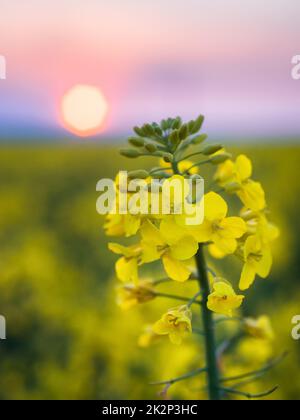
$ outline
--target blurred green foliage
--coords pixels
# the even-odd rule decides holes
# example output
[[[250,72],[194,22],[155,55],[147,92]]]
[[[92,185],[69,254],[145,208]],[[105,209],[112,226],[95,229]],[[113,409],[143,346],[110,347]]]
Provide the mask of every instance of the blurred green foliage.
[[[147,384],[154,380],[159,380],[182,374],[201,365],[203,359],[196,343],[186,343],[178,349],[165,341],[149,349],[141,349],[136,344],[144,324],[153,322],[171,303],[161,299],[124,314],[115,304],[114,256],[107,250],[107,242],[102,229],[103,219],[96,212],[96,182],[103,177],[113,178],[119,169],[136,169],[146,164],[121,158],[115,148],[87,146],[29,146],[1,147],[0,152],[0,312],[7,319],[7,341],[0,340],[0,399],[123,399],[156,398],[158,390]],[[264,362],[272,353],[279,354],[286,350],[290,352],[287,359],[253,389],[262,390],[279,383],[280,389],[273,398],[298,399],[300,394],[300,343],[291,339],[291,318],[300,312],[300,285],[299,281],[300,245],[300,223],[298,214],[300,201],[299,172],[300,148],[260,146],[242,149],[254,160],[255,178],[261,181],[265,187],[272,214],[270,218],[280,226],[281,237],[274,247],[275,263],[271,277],[267,280],[258,280],[247,296],[245,311],[247,315],[270,314],[277,337],[271,349],[259,342],[245,344],[231,359],[231,372],[236,371],[238,365],[245,370],[257,362]],[[187,383],[175,385],[170,396],[177,398],[197,398],[201,396],[200,379],[196,378]],[[229,280],[237,280],[240,268],[229,259],[222,267]],[[190,295],[189,291],[186,287],[182,293]]]

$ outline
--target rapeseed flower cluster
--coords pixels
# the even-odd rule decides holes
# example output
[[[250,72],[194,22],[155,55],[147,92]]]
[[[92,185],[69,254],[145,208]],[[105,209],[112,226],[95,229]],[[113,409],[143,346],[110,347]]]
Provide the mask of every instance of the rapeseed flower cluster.
[[[268,220],[269,211],[264,190],[261,184],[252,178],[253,174],[252,162],[246,155],[240,155],[235,159],[219,144],[203,146],[207,136],[199,133],[204,119],[201,115],[197,119],[184,124],[179,117],[134,128],[136,136],[128,138],[131,148],[121,150],[123,156],[134,159],[143,156],[157,157],[158,166],[148,170],[142,169],[129,174],[130,178],[143,179],[149,187],[153,180],[159,180],[160,186],[156,192],[159,204],[153,213],[150,202],[141,210],[132,215],[129,207],[127,214],[109,214],[106,219],[105,230],[108,236],[131,238],[130,244],[126,246],[113,242],[109,244],[109,249],[119,257],[116,263],[116,276],[122,282],[118,290],[118,304],[125,309],[150,301],[162,295],[158,290],[158,285],[172,281],[182,283],[197,279],[199,270],[199,258],[197,263],[197,257],[205,248],[212,258],[217,260],[233,256],[241,262],[241,273],[239,279],[222,279],[206,266],[201,268],[209,274],[208,291],[202,290],[183,305],[168,310],[142,334],[140,341],[141,346],[149,345],[159,336],[168,336],[173,344],[179,345],[186,336],[193,332],[192,319],[192,306],[199,305],[206,311],[231,318],[241,306],[247,296],[236,291],[238,287],[244,293],[251,287],[257,277],[266,278],[270,273],[272,266],[271,242],[279,236],[279,229]],[[165,198],[163,186],[175,180],[183,185],[187,180],[200,179],[202,165],[210,165],[214,172],[211,180],[205,179],[205,194],[199,198],[193,194],[188,197],[181,192],[169,192],[170,210],[168,214],[163,213],[161,204]],[[242,323],[251,335],[259,336],[266,335],[270,337],[273,333],[267,317],[256,320],[246,319]],[[162,280],[144,280],[142,274],[144,265],[160,261],[163,273]],[[187,218],[197,205],[204,205],[204,220],[196,225],[187,224]],[[241,210],[235,215],[228,205],[235,200],[235,209],[238,202]],[[121,193],[117,175],[115,182],[116,192]],[[146,189],[144,197],[151,194],[150,188]],[[193,147],[195,152],[188,152]]]

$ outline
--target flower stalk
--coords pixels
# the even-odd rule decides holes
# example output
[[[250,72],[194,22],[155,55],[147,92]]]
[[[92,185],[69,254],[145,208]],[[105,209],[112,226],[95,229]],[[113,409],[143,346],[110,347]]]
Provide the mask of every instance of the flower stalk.
[[[217,357],[217,351],[215,335],[215,329],[213,317],[213,314],[207,307],[204,303],[201,307],[203,324],[203,328],[205,343],[205,348],[207,373],[209,400],[221,400],[221,393],[219,387],[219,373]],[[200,246],[195,258],[198,270],[199,278],[199,283],[202,294],[203,303],[207,302],[210,292],[208,277],[206,268],[204,252],[203,246]]]

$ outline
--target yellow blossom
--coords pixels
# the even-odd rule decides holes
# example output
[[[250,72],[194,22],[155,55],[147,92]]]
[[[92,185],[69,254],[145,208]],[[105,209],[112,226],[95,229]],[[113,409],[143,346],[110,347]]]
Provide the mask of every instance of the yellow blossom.
[[[155,292],[150,281],[140,281],[138,285],[134,284],[126,284],[121,286],[117,288],[117,302],[120,307],[125,310],[132,308],[138,304],[145,303],[155,298]]]
[[[244,321],[246,331],[251,335],[256,338],[271,340],[275,339],[274,338],[274,332],[271,323],[270,319],[268,316],[262,315],[264,316],[261,316],[257,319],[250,318],[246,318]]]
[[[253,171],[251,161],[244,154],[237,157],[235,162],[228,160],[219,166],[215,176],[215,180],[226,189],[229,188],[229,185],[236,184],[236,193],[244,205],[251,210],[258,211],[263,209],[266,207],[265,194],[261,184],[250,179]]]
[[[240,307],[245,297],[241,295],[237,295],[231,285],[221,279],[220,281],[216,281],[213,285],[213,292],[209,296],[207,304],[208,309],[216,313],[224,315],[231,317],[234,310]]]
[[[168,335],[171,342],[178,345],[181,344],[182,340],[186,335],[192,331],[191,318],[192,320],[192,314],[190,310],[187,306],[182,306],[172,309],[170,309],[167,313],[163,315],[161,319],[154,324],[153,329],[154,333],[161,335]]]
[[[262,278],[266,278],[269,274],[272,266],[272,256],[269,244],[264,244],[261,240],[258,235],[248,236],[244,245],[243,255],[245,264],[243,268],[240,280],[240,289],[245,290],[249,288],[253,283],[255,279],[256,275],[258,275]]]
[[[225,254],[229,254],[234,253],[237,247],[237,239],[243,236],[247,230],[246,224],[243,219],[236,217],[226,217],[228,212],[228,206],[224,199],[219,195],[213,192],[210,192],[204,196],[205,216],[203,224],[194,227],[189,227],[189,231],[199,243],[211,242],[214,243],[219,251]]]
[[[172,279],[179,282],[185,282],[190,276],[192,269],[189,267],[190,263],[190,259],[198,252],[198,242],[191,236],[187,236],[185,232],[183,232],[184,236],[178,236],[178,232],[168,230],[169,225],[165,226],[164,221],[161,222],[161,229],[158,229],[154,224],[147,220],[143,225],[141,229],[142,241],[144,252],[143,262],[153,261],[161,257],[167,275]]]

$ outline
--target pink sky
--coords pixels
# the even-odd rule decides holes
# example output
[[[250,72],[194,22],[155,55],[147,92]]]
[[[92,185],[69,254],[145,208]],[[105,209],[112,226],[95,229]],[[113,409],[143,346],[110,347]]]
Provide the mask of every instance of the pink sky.
[[[179,114],[188,118],[203,112],[206,116],[206,129],[211,136],[221,137],[300,136],[300,82],[291,78],[291,57],[300,53],[300,2],[296,0],[163,0],[25,0],[1,0],[0,13],[0,54],[5,56],[7,61],[7,80],[0,82],[0,137],[7,134],[28,136],[38,133],[46,137],[54,133],[65,134],[58,121],[59,103],[64,92],[76,83],[94,84],[102,89],[110,104],[110,112],[106,130],[101,137],[128,133],[132,125]]]

